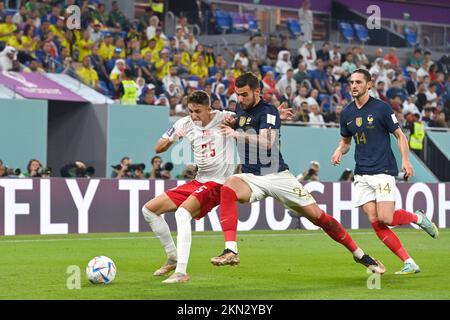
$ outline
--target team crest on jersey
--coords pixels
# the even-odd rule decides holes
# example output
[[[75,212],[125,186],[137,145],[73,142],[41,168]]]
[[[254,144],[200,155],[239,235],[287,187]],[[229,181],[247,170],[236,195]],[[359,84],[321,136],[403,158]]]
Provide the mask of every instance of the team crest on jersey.
[[[367,128],[372,129],[370,128],[375,128],[375,126],[373,124],[374,119],[373,118],[372,114],[371,114],[367,117],[368,125],[367,123]]]
[[[357,117],[355,120],[356,125],[357,127],[361,127],[362,123],[363,125],[363,121],[362,117]]]
[[[242,127],[246,124],[246,122],[247,118],[244,116],[240,116],[239,121],[239,126]]]

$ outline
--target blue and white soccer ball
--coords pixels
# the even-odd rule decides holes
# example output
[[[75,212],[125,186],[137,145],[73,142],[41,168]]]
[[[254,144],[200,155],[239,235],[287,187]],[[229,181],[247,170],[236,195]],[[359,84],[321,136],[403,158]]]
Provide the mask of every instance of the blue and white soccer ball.
[[[109,258],[105,256],[98,256],[90,260],[86,268],[86,274],[89,281],[94,284],[108,284],[112,282],[115,278],[117,270],[115,265],[113,261]]]

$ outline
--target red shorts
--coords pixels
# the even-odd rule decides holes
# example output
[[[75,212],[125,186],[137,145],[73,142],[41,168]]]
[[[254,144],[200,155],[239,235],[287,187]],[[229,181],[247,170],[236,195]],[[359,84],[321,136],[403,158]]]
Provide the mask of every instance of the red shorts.
[[[201,183],[195,180],[193,180],[176,188],[171,189],[165,192],[168,196],[175,204],[178,207],[191,195],[196,197],[200,203],[201,208],[201,212],[200,216],[195,219],[200,219],[206,215],[216,206],[220,204],[220,192],[222,185],[215,182],[210,181],[205,183]]]

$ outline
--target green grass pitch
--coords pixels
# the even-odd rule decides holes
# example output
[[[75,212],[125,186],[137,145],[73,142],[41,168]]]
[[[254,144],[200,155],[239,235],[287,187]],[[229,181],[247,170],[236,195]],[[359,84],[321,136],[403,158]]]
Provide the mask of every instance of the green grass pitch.
[[[370,276],[362,266],[355,263],[345,248],[331,240],[321,231],[262,231],[242,232],[238,233],[241,265],[237,267],[213,267],[208,260],[223,250],[223,235],[218,232],[194,232],[188,273],[191,277],[191,282],[184,284],[165,285],[160,282],[166,278],[156,277],[151,274],[166,260],[158,239],[151,233],[94,234],[53,236],[0,236],[0,299],[108,299],[199,300],[244,299],[248,300],[277,299],[289,300],[296,299],[450,299],[450,230],[441,230],[440,238],[436,241],[420,230],[406,229],[395,229],[403,244],[421,268],[421,273],[407,276],[394,275],[402,266],[402,262],[385,247],[371,230],[351,230],[350,234],[365,251],[383,262],[388,270],[380,279],[380,289],[368,289],[367,283]],[[86,278],[85,267],[90,259],[98,255],[105,255],[113,259],[118,269],[116,279],[110,285],[91,285]],[[80,266],[81,272],[81,289],[67,289],[67,268],[72,265]]]

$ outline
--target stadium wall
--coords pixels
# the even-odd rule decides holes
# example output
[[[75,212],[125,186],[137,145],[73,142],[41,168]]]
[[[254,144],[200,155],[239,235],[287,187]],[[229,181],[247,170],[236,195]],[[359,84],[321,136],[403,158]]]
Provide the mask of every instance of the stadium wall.
[[[347,168],[354,169],[355,165],[354,158],[354,142],[352,142],[350,152],[344,156],[340,166],[336,167],[331,165],[331,158],[332,154],[336,148],[340,139],[340,132],[338,128],[314,128],[294,126],[282,126],[281,133],[281,149],[284,159],[288,164],[292,173],[297,175],[307,170],[311,160],[319,161],[321,165],[319,176],[322,181],[338,181],[343,171]],[[415,175],[410,182],[439,182],[428,168],[410,151],[410,159],[415,171]],[[398,168],[401,168],[401,155],[396,142],[395,138],[391,135],[391,146],[397,161]],[[449,138],[450,134],[446,133]]]
[[[169,129],[171,125],[169,121],[169,110],[167,107],[153,106],[127,106],[116,104],[111,104],[108,108],[107,145],[106,176],[110,176],[112,172],[111,166],[119,164],[122,157],[128,156],[132,159],[133,163],[145,163],[146,167],[145,171],[151,171],[151,158],[155,155],[154,146],[163,133]],[[174,156],[180,148],[180,146],[169,149],[169,150],[163,153],[159,154],[165,163],[171,161],[174,165],[173,173],[179,173],[183,171],[186,163],[191,161],[191,158],[183,162],[184,158],[180,158]],[[189,145],[183,143],[182,147],[190,149]]]
[[[94,105],[87,103],[53,101],[49,101],[48,126],[48,164],[53,170],[54,177],[60,175],[59,169],[65,165],[73,162],[77,160],[83,161],[87,166],[93,166],[96,171],[96,176],[105,177],[106,171],[105,165],[106,161],[106,150],[107,146],[106,141],[106,133],[108,111],[106,105]]]
[[[0,179],[0,235],[89,233],[106,232],[140,232],[149,231],[149,226],[142,217],[141,208],[147,200],[184,182],[175,180],[125,180],[103,179],[69,179],[54,178],[50,179]],[[422,183],[408,184],[397,184],[396,206],[411,211],[421,208],[425,209],[429,218],[436,222],[440,228],[448,228],[450,224],[447,220],[450,210],[450,183]],[[313,195],[321,208],[331,214],[347,228],[357,229],[370,227],[367,219],[359,209],[353,208],[352,202],[353,192],[351,183],[329,183],[312,182],[305,185]],[[263,201],[239,206],[239,218],[238,230],[242,231],[259,229],[282,230],[297,228],[312,230],[317,228],[304,218],[294,219],[280,204],[269,198]],[[192,222],[194,231],[214,230],[221,231],[217,206],[206,218]],[[174,214],[167,214],[165,218],[173,232],[177,229]]]
[[[7,166],[17,168],[26,169],[29,160],[33,158],[39,159],[44,165],[47,161],[47,134],[48,112],[47,101],[39,100],[20,100],[0,99],[0,117],[1,121],[0,128],[1,145],[0,150],[0,158]]]

